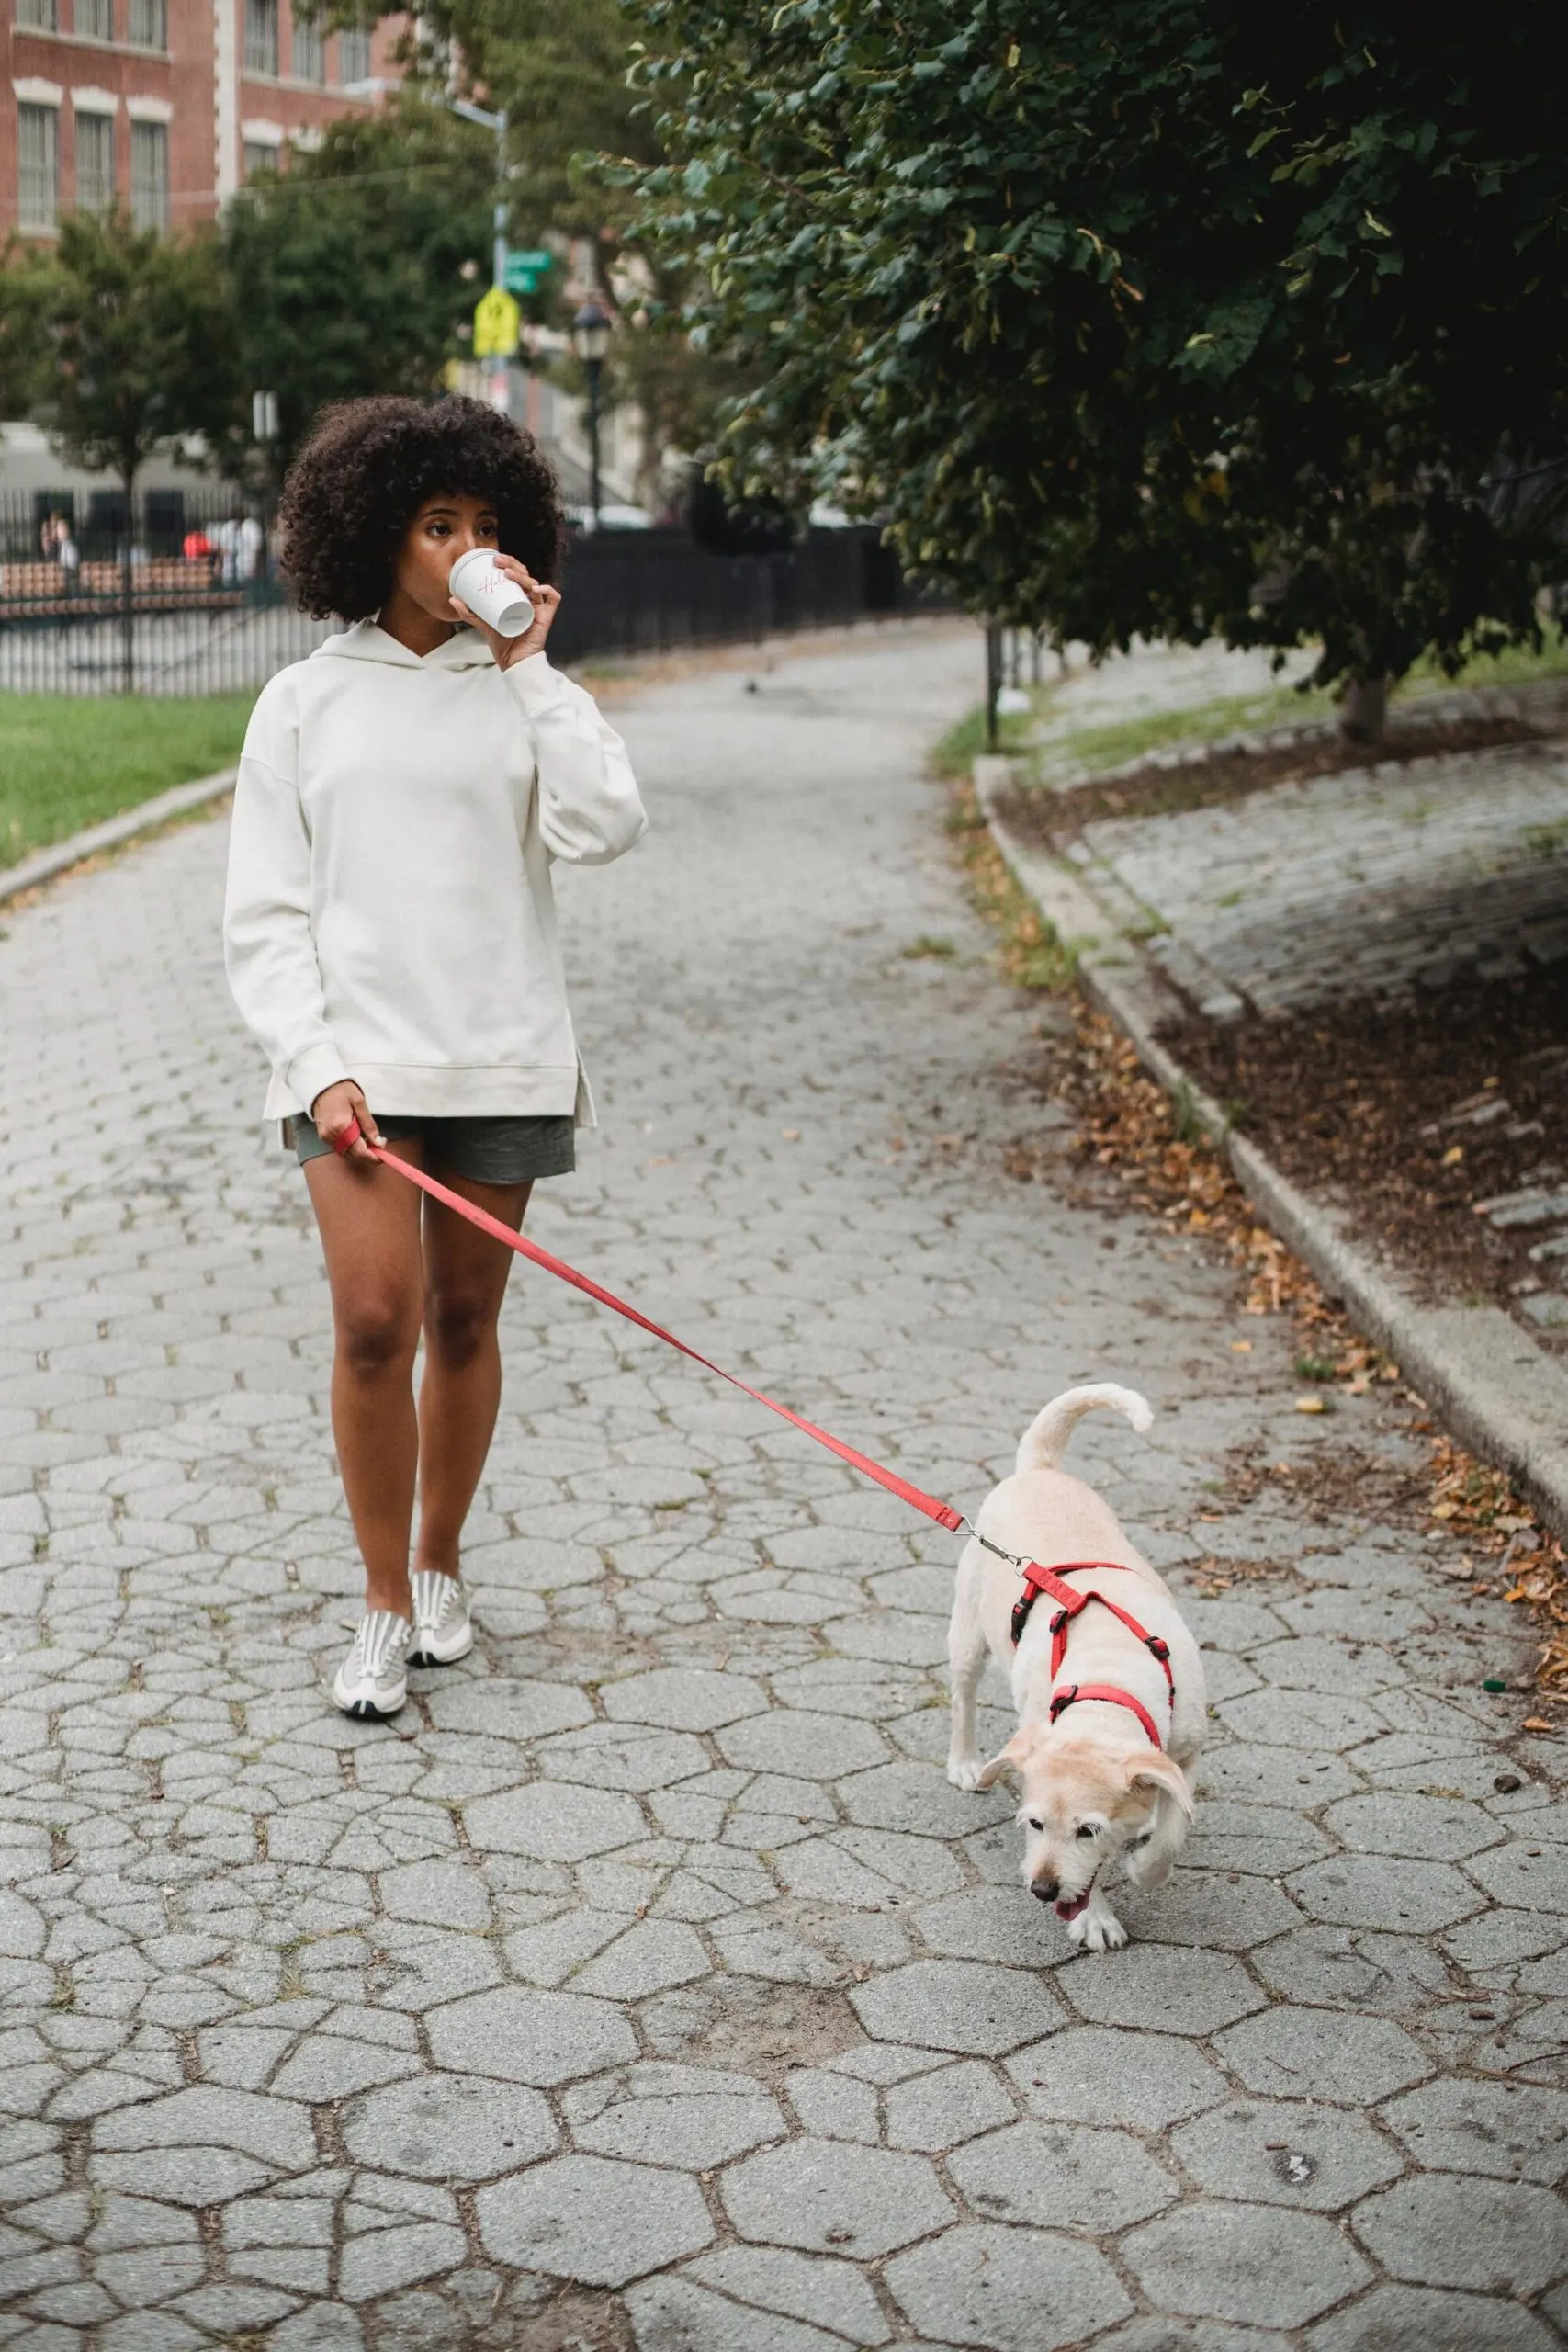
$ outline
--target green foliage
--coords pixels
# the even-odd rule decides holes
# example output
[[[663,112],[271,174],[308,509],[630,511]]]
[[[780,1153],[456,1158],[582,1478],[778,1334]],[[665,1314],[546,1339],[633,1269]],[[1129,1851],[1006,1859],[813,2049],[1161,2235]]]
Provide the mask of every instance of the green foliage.
[[[663,159],[651,106],[627,81],[635,53],[622,0],[435,0],[420,13],[420,43],[412,55],[417,79],[434,92],[446,92],[457,62],[463,86],[508,113],[508,196],[510,232],[514,242],[569,237],[581,240],[592,261],[599,292],[618,321],[601,389],[606,407],[635,401],[645,420],[650,476],[667,447],[694,451],[714,436],[720,401],[745,380],[729,356],[693,345],[682,318],[691,274],[686,254],[627,240],[638,205],[629,181]],[[563,273],[558,271],[539,315],[544,323],[569,324]],[[601,156],[615,159],[609,174],[597,167]],[[576,383],[569,362],[562,380]]]
[[[648,205],[644,233],[699,266],[690,321],[699,336],[752,356],[754,384],[736,404],[724,448],[733,487],[800,498],[809,489],[886,522],[905,560],[944,575],[976,608],[1106,650],[1136,635],[1280,647],[1321,639],[1317,683],[1404,673],[1424,651],[1448,669],[1472,651],[1537,637],[1533,594],[1560,562],[1540,516],[1499,526],[1482,493],[1499,459],[1528,463],[1568,447],[1568,157],[1558,130],[1551,11],[1448,14],[1392,0],[1280,12],[1223,0],[633,0],[650,45],[640,69],[670,160],[631,175]]]
[[[0,416],[9,418],[27,414],[36,396],[43,351],[42,319],[48,278],[46,257],[37,246],[12,234],[0,256]]]
[[[136,227],[118,210],[101,215],[69,213],[61,223],[57,245],[25,292],[39,334],[36,409],[64,457],[89,470],[112,472],[128,485],[154,449],[185,434],[219,431],[233,408],[235,354],[233,322],[216,243],[207,235],[175,241]]]
[[[435,86],[445,86],[450,59],[460,59],[464,79],[490,107],[505,107],[509,126],[509,198],[514,230],[613,240],[629,208],[625,197],[582,176],[577,159],[606,152],[650,164],[661,157],[649,110],[627,85],[631,37],[618,0],[438,0],[420,12],[423,62]]]
[[[429,393],[446,359],[462,351],[456,333],[488,281],[493,144],[483,131],[412,100],[371,118],[342,119],[329,127],[319,151],[296,155],[286,174],[256,181],[229,210],[222,237],[238,322],[242,379],[244,389],[271,388],[279,397],[280,456],[287,461],[317,408],[330,401],[378,392]],[[248,447],[249,410],[235,412],[226,447],[230,465],[242,463]]]
[[[0,695],[0,867],[15,865],[26,854],[144,801],[164,789],[227,766],[238,756],[254,696],[248,694],[191,698],[122,696],[100,699],[8,693]]]

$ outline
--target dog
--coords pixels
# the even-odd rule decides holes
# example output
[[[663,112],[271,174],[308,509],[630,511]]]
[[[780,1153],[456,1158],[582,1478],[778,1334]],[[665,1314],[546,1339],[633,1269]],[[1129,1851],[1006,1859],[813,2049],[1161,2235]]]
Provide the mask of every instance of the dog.
[[[1019,1820],[1027,1833],[1022,1874],[1032,1894],[1054,1906],[1078,1948],[1101,1952],[1128,1939],[1105,1894],[1105,1881],[1120,1857],[1134,1884],[1154,1889],[1167,1881],[1194,1813],[1193,1776],[1207,1713],[1201,1656],[1167,1585],[1130,1543],[1112,1510],[1089,1486],[1060,1469],[1060,1459],[1077,1421],[1097,1408],[1118,1411],[1141,1433],[1152,1424],[1152,1408],[1135,1392],[1105,1383],[1070,1389],[1043,1408],[1020,1442],[1014,1472],[988,1496],[960,1558],[949,1637],[953,1717],[947,1778],[962,1790],[984,1790],[1010,1770],[1022,1786]],[[1020,1726],[998,1754],[982,1762],[976,1742],[976,1695],[987,1651],[1010,1677]],[[1028,1586],[1017,1560],[1048,1570],[1082,1563],[1027,1606]]]

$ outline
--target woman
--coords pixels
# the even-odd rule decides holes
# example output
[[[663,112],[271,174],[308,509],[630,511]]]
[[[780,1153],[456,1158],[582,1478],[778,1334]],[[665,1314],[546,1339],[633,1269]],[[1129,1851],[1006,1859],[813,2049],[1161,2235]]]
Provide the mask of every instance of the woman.
[[[529,436],[481,402],[380,398],[325,411],[287,480],[279,516],[288,569],[305,609],[354,624],[267,684],[252,716],[236,787],[225,922],[226,964],[237,1004],[273,1065],[265,1115],[287,1117],[321,1235],[337,1334],[331,1404],[340,1468],[367,1577],[365,1612],[333,1686],[335,1703],[353,1716],[389,1716],[404,1704],[406,1666],[451,1663],[473,1639],[459,1581],[461,1532],[487,1456],[501,1395],[498,1315],[513,1253],[374,1161],[367,1139],[421,1167],[516,1229],[536,1181],[573,1168],[573,1123],[592,1117],[565,995],[550,886],[551,860],[602,864],[633,846],[647,823],[623,745],[585,692],[551,669],[544,650],[556,611],[560,516],[552,474]],[[447,592],[452,564],[473,548],[487,548],[534,604],[533,625],[515,639],[494,634]],[[423,1329],[426,1363],[416,1407],[411,1372]],[[421,1520],[410,1574],[416,1470]]]

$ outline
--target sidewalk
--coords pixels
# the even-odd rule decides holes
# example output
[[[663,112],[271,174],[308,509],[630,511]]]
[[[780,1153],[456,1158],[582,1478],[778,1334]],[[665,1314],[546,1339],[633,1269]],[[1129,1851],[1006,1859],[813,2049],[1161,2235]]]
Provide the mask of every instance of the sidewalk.
[[[258,1069],[224,996],[217,942],[224,828],[197,821],[7,914],[0,942],[0,1608],[1,2341],[35,2352],[818,2352],[886,2345],[1014,2352],[1382,2352],[1416,2344],[1540,2352],[1568,2341],[1568,2079],[1562,1993],[1568,1934],[1562,1747],[1530,1730],[1529,1634],[1427,1517],[1428,1440],[1386,1392],[1303,1418],[1289,1325],[1245,1315],[1231,1274],[1086,1171],[1038,1079],[1039,1009],[1000,987],[942,842],[924,751],[980,692],[978,643],[937,634],[667,684],[619,707],[654,822],[634,858],[561,879],[566,951],[604,1124],[573,1182],[540,1188],[538,1238],[803,1411],[973,1509],[1049,1394],[1090,1376],[1130,1380],[1159,1408],[1151,1438],[1087,1424],[1074,1454],[1176,1584],[1204,1649],[1213,1710],[1195,1835],[1168,1889],[1125,1904],[1130,1949],[1084,1960],[1021,1886],[1010,1799],[960,1795],[942,1776],[951,1542],[736,1396],[527,1270],[507,1299],[503,1416],[466,1557],[480,1644],[387,1728],[345,1723],[324,1696],[357,1585],[326,1424],[328,1304],[298,1172],[257,1145]],[[1011,1728],[994,1688],[985,1734]]]

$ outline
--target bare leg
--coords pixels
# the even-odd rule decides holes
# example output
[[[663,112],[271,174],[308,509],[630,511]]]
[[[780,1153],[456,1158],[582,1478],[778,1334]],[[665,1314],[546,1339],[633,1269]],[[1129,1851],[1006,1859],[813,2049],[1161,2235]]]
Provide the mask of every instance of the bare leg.
[[[415,1566],[457,1576],[461,1532],[486,1461],[499,1408],[502,1374],[496,1323],[515,1253],[428,1197],[424,1204],[423,1237],[425,1366],[419,1396],[420,1523]],[[532,1187],[481,1184],[443,1173],[448,1186],[514,1229],[520,1227]]]
[[[332,1383],[333,1425],[344,1491],[366,1570],[366,1609],[412,1614],[407,1563],[419,1444],[411,1379],[420,1325],[422,1288],[418,1193],[390,1170],[331,1156],[308,1161],[305,1173],[321,1236],[333,1308],[336,1345]],[[409,1140],[389,1146],[398,1156],[420,1165],[420,1144]]]

